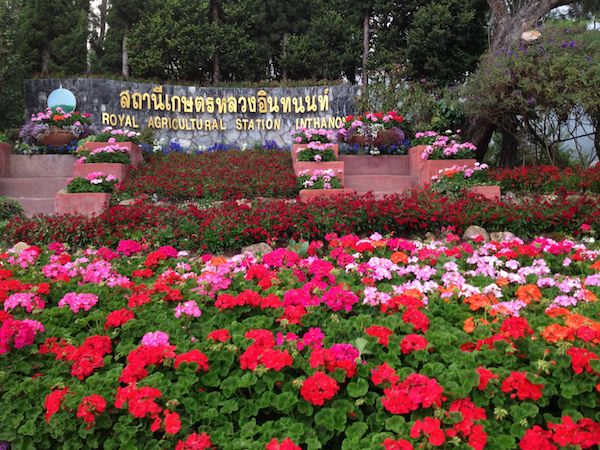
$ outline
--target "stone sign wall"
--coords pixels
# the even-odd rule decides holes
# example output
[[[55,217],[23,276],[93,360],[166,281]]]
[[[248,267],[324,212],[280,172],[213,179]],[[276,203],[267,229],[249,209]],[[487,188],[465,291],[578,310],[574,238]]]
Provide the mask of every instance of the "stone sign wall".
[[[149,127],[154,129],[156,137],[167,142],[176,138],[182,146],[206,146],[216,143],[243,143],[252,144],[272,139],[281,145],[289,145],[291,141],[290,131],[302,126],[310,128],[337,128],[347,114],[355,114],[355,103],[359,87],[346,84],[312,87],[248,88],[222,88],[152,84],[114,80],[85,78],[70,79],[38,79],[25,81],[25,90],[27,115],[46,109],[48,94],[61,86],[75,93],[78,111],[91,113],[94,124],[100,127],[109,126],[139,130]]]

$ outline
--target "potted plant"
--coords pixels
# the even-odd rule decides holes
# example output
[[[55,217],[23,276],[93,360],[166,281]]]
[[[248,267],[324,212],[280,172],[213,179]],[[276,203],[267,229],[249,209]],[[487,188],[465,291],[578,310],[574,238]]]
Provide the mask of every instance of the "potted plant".
[[[58,147],[66,145],[73,141],[86,137],[91,131],[91,115],[87,113],[81,113],[77,111],[65,113],[60,107],[53,109],[49,108],[44,112],[40,112],[32,115],[30,122],[24,126],[25,130],[22,129],[22,134],[28,135],[41,145]]]
[[[132,166],[137,167],[143,161],[143,157],[141,148],[139,145],[139,139],[140,133],[134,131],[121,129],[115,129],[111,127],[106,127],[99,133],[95,134],[84,140],[83,145],[88,150],[93,150],[98,148],[105,147],[107,143],[113,143],[118,142],[121,146],[126,148],[130,156],[130,162]]]
[[[489,166],[486,164],[480,164],[476,162],[472,167],[455,165],[449,168],[441,169],[437,175],[432,177],[431,189],[447,196],[457,196],[466,191],[483,196],[491,200],[496,200],[500,198],[500,187],[490,180],[488,170]]]
[[[330,197],[339,195],[353,193],[352,189],[343,189],[343,185],[342,181],[337,175],[335,171],[330,168],[325,170],[305,170],[300,173],[297,179],[298,187],[300,188],[299,195],[300,201],[305,202],[317,198]]]
[[[450,168],[454,166],[461,166],[474,167],[476,161],[474,159],[476,148],[471,142],[462,142],[459,135],[460,129],[455,133],[449,130],[444,133],[439,133],[435,131],[428,131],[416,133],[413,143],[416,145],[409,150],[409,160],[411,172],[417,174],[419,184],[423,185],[429,183],[433,176],[436,176],[442,170]]]
[[[81,146],[79,152],[80,157],[75,163],[73,171],[73,176],[78,177],[85,177],[88,173],[100,172],[115,176],[118,180],[123,180],[127,177],[128,169],[131,159],[127,147],[117,142],[112,137],[104,146],[95,148],[91,150]]]
[[[348,115],[338,130],[338,139],[350,145],[359,145],[359,154],[368,155],[405,155],[407,151],[407,143],[405,135],[401,128],[405,118],[394,111],[388,111],[387,113],[379,112],[368,112],[359,116]]]
[[[104,210],[108,208],[113,190],[119,180],[114,176],[105,174],[100,172],[88,173],[85,177],[76,177],[71,179],[65,190],[61,191],[56,195],[55,202],[55,212],[58,214],[80,214],[88,216],[101,214]]]

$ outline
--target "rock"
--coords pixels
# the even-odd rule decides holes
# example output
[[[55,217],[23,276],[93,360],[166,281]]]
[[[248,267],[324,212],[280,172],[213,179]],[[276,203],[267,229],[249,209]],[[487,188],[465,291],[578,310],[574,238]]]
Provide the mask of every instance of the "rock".
[[[259,254],[265,254],[270,252],[274,250],[266,243],[264,242],[260,242],[262,243],[253,244],[242,248],[242,253],[251,253],[256,255]]]
[[[134,204],[135,203],[135,199],[132,198],[123,200],[118,204],[121,206],[130,206]]]
[[[504,233],[502,232],[491,232],[490,235],[490,239],[491,241],[502,242]]]
[[[31,247],[30,245],[24,242],[19,242],[16,244],[10,249],[14,254],[18,256],[19,255],[25,250]]]
[[[483,237],[484,241],[490,241],[490,236],[487,231],[483,228],[475,225],[470,225],[464,233],[462,239],[465,241],[470,240],[474,240],[478,236]]]
[[[436,236],[435,234],[431,232],[427,232],[426,234],[425,232],[425,240],[431,241],[435,241],[436,240]]]

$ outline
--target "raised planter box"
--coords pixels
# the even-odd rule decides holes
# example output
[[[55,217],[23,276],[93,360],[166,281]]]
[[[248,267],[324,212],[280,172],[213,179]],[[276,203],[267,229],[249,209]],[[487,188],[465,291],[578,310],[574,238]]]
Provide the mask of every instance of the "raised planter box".
[[[312,200],[324,198],[331,198],[343,195],[353,194],[355,190],[344,188],[340,189],[304,189],[299,191],[299,200],[304,203],[308,202]]]
[[[311,172],[311,173],[316,170],[333,170],[336,176],[340,181],[343,187],[344,185],[344,161],[320,162],[301,162],[297,161],[293,163],[294,172],[297,177],[302,171],[307,170]]]
[[[291,153],[292,161],[295,162],[297,158],[296,155],[298,151],[304,148],[308,147],[308,144],[293,144],[291,148]],[[332,148],[333,151],[337,160],[338,157],[339,149],[339,147],[337,144],[334,144]]]
[[[133,167],[139,166],[143,161],[143,157],[141,149],[138,145],[131,142],[118,142],[117,145],[127,148],[127,150],[130,156],[130,162]],[[84,145],[85,148],[89,150],[93,150],[98,148],[105,147],[110,144],[106,142],[86,142]]]
[[[26,155],[10,154],[10,176],[14,178],[63,177],[68,177],[72,176],[72,172],[76,157],[70,154],[64,155],[57,154],[37,155]]]
[[[0,177],[7,177],[10,173],[10,161],[11,145],[7,143],[0,143]]]
[[[83,164],[74,164],[73,169],[73,177],[84,177],[89,174],[95,172],[101,172],[107,175],[114,175],[120,182],[127,178],[129,167],[127,164],[111,163],[85,163]]]
[[[461,166],[474,167],[476,160],[474,159],[433,160],[425,160],[421,159],[421,155],[427,146],[422,145],[409,149],[409,161],[411,174],[412,174],[418,177],[417,183],[422,186],[430,183],[433,176],[438,175],[440,170],[446,169],[455,166]]]
[[[345,162],[345,173],[349,175],[410,175],[409,157],[405,155],[340,155],[339,160]]]
[[[501,193],[500,186],[496,185],[482,185],[480,186],[473,186],[468,188],[468,192],[475,194],[480,195],[490,200],[499,200]]]
[[[79,214],[89,217],[94,215],[98,215],[105,211],[109,206],[112,193],[67,193],[62,191],[57,193],[55,199],[55,214]]]

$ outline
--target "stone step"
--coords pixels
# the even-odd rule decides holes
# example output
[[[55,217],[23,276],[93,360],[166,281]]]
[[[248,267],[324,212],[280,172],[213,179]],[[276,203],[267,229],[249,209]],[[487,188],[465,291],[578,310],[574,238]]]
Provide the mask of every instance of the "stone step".
[[[361,193],[370,191],[377,192],[398,193],[416,186],[417,182],[417,176],[401,175],[348,175],[346,172],[345,181],[345,187],[355,190],[357,193]]]
[[[73,166],[77,158],[72,155],[38,155],[32,156],[11,154],[9,162],[9,177],[14,178],[53,177],[71,177],[73,172]]]
[[[70,177],[44,177],[42,178],[0,178],[0,195],[8,196],[16,198],[53,198],[56,193],[67,185]]]
[[[345,162],[345,175],[410,175],[410,170],[409,160],[408,156],[384,155],[341,155],[338,159]]]
[[[10,197],[17,201],[22,206],[27,217],[31,217],[35,215],[43,214],[48,215],[54,214],[54,197],[48,198],[26,198]]]

